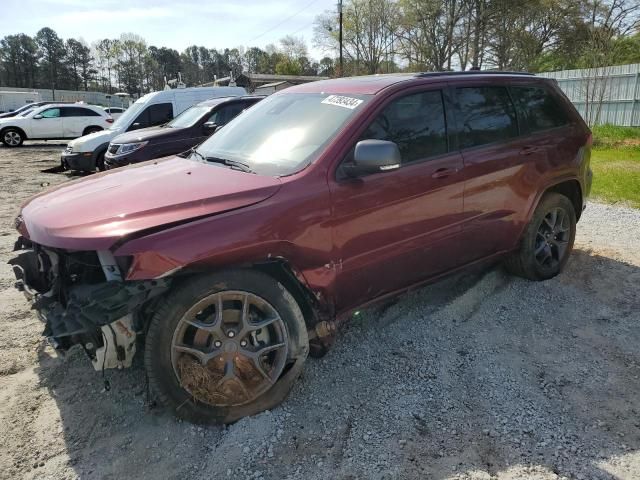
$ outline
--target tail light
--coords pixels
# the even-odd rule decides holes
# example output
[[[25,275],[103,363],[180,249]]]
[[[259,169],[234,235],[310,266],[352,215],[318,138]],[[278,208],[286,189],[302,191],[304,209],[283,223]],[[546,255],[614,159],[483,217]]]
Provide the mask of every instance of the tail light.
[[[593,133],[591,132],[590,131],[586,142],[587,146],[592,146],[593,142]]]
[[[108,118],[107,117],[106,122],[111,124],[112,122],[113,124],[114,120],[113,118]]]

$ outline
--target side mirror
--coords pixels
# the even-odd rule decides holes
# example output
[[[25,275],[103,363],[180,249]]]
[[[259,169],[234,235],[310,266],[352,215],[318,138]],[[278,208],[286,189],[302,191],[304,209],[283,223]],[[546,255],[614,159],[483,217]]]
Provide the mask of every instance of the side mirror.
[[[358,176],[385,172],[398,169],[401,165],[401,156],[398,146],[393,142],[381,140],[362,140],[356,144],[353,164],[347,168],[347,174],[351,176]]]
[[[32,118],[38,120],[43,118],[44,117],[40,114],[36,115]]]
[[[137,122],[136,122],[132,124],[131,125],[127,130],[127,131],[131,131],[136,130],[142,128],[141,123]]]
[[[210,135],[214,133],[218,130],[218,125],[214,122],[205,122],[203,126],[203,133],[206,135]]]

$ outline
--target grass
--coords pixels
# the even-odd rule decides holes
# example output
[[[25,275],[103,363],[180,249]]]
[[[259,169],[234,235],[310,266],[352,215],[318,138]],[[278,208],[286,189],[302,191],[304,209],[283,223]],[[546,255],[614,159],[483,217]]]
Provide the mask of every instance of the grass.
[[[612,203],[621,202],[640,209],[640,128],[630,127],[620,127],[609,125],[593,127],[594,140],[591,161],[594,177],[591,195],[595,198]]]

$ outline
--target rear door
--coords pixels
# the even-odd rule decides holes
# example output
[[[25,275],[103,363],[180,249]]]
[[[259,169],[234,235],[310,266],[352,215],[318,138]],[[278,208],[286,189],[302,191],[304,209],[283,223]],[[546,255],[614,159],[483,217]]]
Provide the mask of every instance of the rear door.
[[[64,136],[63,121],[61,115],[61,107],[54,107],[43,110],[37,116],[42,117],[37,119],[33,118],[30,119],[31,133],[32,131],[31,138],[63,138]]]
[[[82,107],[70,106],[68,107],[61,107],[64,133],[64,138],[76,138],[82,136],[85,128],[91,125],[102,126],[103,120],[100,114],[90,109]]]
[[[358,140],[377,139],[393,141],[399,146],[403,165],[397,170],[352,179],[343,176],[339,168],[336,180],[330,181],[334,213],[333,224],[334,243],[338,258],[335,299],[337,311],[347,310],[380,296],[404,288],[456,266],[460,255],[461,216],[463,211],[462,157],[452,146],[448,133],[444,90],[436,88],[397,95],[386,104],[359,136]],[[348,157],[343,164],[352,160]]]
[[[464,226],[465,264],[515,247],[523,221],[523,214],[532,190],[538,187],[532,166],[546,162],[547,151],[544,147],[522,134],[517,113],[507,85],[488,83],[468,84],[454,88],[456,99],[456,116],[458,123],[458,139],[464,161],[464,207],[465,221]]]

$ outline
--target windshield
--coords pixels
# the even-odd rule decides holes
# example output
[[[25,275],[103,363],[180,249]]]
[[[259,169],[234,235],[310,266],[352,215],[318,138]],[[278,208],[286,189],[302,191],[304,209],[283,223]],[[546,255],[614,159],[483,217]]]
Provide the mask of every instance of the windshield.
[[[312,94],[285,93],[271,96],[260,102],[237,117],[198,147],[198,153],[203,156],[243,163],[258,174],[281,176],[293,174],[301,170],[314,161],[323,148],[346,123],[350,119],[360,110],[370,97],[366,95],[355,95],[345,96],[316,93]]]
[[[20,116],[24,117],[28,115],[34,111],[34,110],[39,107],[31,107],[19,113]]]
[[[197,106],[197,105],[189,108],[176,117],[164,126],[166,127],[177,128],[187,128],[192,126],[211,110],[212,106]]]
[[[120,116],[114,122],[109,129],[112,130],[126,130],[131,122],[139,115],[146,105],[146,100],[144,96],[141,99],[137,101],[132,105]]]

